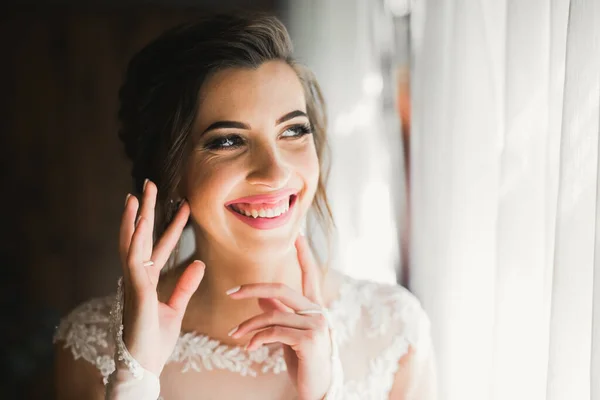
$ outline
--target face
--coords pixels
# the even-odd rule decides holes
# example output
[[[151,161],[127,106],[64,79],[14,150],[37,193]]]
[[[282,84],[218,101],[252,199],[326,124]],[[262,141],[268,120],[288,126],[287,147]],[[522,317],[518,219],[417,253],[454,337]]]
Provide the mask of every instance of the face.
[[[312,203],[319,177],[319,165],[310,124],[307,116],[303,88],[294,70],[284,62],[272,61],[263,64],[257,69],[227,69],[219,72],[205,82],[200,92],[200,104],[192,135],[193,148],[184,178],[185,194],[191,207],[193,218],[199,231],[202,245],[215,246],[230,253],[267,251],[271,254],[286,251],[292,244]]]

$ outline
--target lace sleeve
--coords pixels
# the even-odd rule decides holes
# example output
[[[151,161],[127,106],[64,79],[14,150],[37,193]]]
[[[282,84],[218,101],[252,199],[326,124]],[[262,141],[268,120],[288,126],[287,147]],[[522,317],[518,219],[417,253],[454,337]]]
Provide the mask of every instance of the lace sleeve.
[[[409,400],[433,400],[437,399],[437,379],[435,357],[431,335],[430,320],[424,311],[420,308],[420,312],[415,316],[414,324],[415,328],[410,339],[412,351],[408,368],[409,372],[405,399]]]
[[[80,305],[64,318],[56,329],[53,339],[53,343],[64,342],[64,349],[70,349],[75,360],[82,358],[96,367],[102,375],[104,384],[108,382],[108,377],[115,369],[114,358],[114,344],[109,331],[109,315],[113,297],[109,297],[93,299]]]
[[[343,287],[343,301],[336,305],[336,324],[340,333],[340,342],[346,380],[344,386],[344,399],[388,399],[396,381],[402,381],[401,398],[412,400],[435,400],[435,379],[433,349],[431,344],[430,325],[428,317],[416,297],[403,287],[362,281],[351,281]]]

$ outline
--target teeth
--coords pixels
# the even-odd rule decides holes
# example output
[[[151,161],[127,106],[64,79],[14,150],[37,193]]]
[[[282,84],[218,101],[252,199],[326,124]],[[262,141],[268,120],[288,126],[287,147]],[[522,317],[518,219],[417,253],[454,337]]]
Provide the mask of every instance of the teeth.
[[[264,218],[272,218],[277,217],[285,213],[289,210],[289,202],[284,205],[271,209],[264,209],[247,211],[238,209],[239,208],[234,207],[234,210],[246,216],[255,218],[259,217]]]

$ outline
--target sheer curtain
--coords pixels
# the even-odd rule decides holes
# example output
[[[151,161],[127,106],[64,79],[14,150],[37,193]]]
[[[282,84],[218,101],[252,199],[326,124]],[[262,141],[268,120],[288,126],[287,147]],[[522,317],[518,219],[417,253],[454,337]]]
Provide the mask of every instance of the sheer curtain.
[[[600,261],[598,183],[598,142],[600,111],[600,0],[483,0],[470,2],[422,0],[413,3],[411,21],[413,66],[410,89],[413,101],[411,159],[412,249],[411,287],[422,300],[432,319],[443,399],[600,400]]]

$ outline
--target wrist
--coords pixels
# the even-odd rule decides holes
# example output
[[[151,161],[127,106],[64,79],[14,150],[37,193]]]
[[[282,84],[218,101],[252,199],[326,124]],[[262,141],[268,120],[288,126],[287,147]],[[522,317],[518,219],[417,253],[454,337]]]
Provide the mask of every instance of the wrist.
[[[124,365],[117,365],[114,372],[109,377],[106,389],[106,400],[126,400],[149,399],[157,399],[160,394],[160,382],[158,377],[149,371],[145,371],[141,377],[137,377]]]

